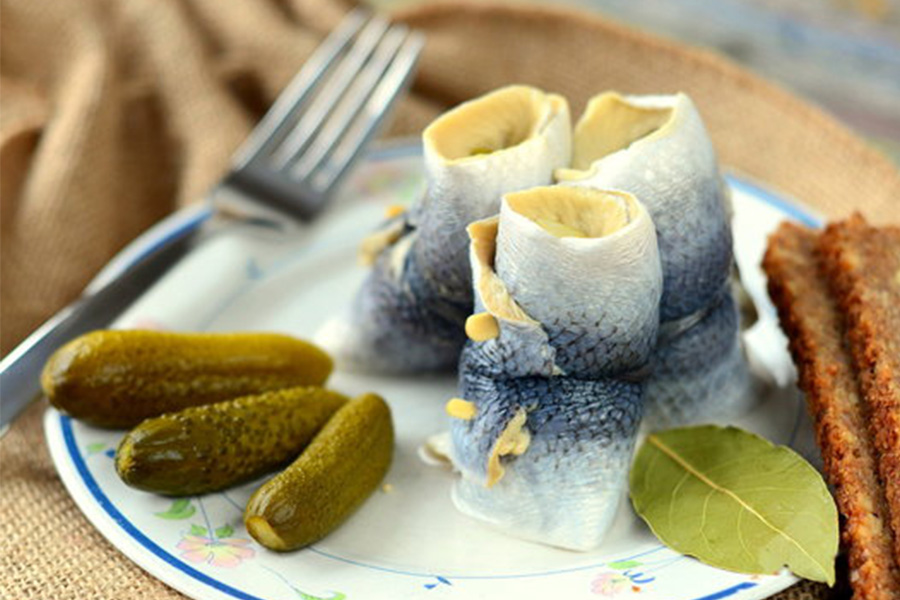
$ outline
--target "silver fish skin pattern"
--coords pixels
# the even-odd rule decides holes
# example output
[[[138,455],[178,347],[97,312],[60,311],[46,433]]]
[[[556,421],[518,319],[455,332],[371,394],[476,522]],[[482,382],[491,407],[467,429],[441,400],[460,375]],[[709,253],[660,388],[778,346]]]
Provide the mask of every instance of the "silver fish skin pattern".
[[[497,214],[500,208],[500,199],[504,194],[551,183],[553,170],[560,163],[556,162],[552,166],[535,164],[526,156],[510,155],[501,169],[511,173],[508,178],[499,179],[490,176],[491,165],[487,164],[478,169],[477,176],[467,172],[435,170],[428,178],[428,190],[419,214],[417,231],[420,242],[413,245],[412,253],[416,262],[420,266],[422,275],[433,287],[436,294],[447,300],[472,306],[472,280],[468,257],[468,238],[466,227],[471,223]]]
[[[625,149],[608,155],[594,163],[594,172],[584,179],[564,180],[560,184],[629,191],[646,206],[656,227],[663,269],[664,288],[660,311],[662,322],[682,318],[704,308],[711,302],[728,280],[732,262],[732,237],[727,195],[719,171],[715,152],[699,113],[686,95],[679,94],[674,96],[629,96],[625,99],[639,106],[673,108],[672,121],[666,134],[659,137],[638,140]]]
[[[419,371],[451,371],[457,368],[459,353],[466,339],[462,325],[471,308],[465,303],[454,303],[436,293],[430,281],[423,277],[413,254],[408,251],[397,257],[405,249],[401,246],[392,251],[380,255],[361,288],[366,292],[357,294],[351,309],[351,315],[364,315],[368,318],[349,318],[334,325],[349,328],[338,336],[342,339],[363,339],[366,344],[348,345],[343,350],[342,359],[344,363],[353,365],[357,371],[387,374],[400,374]]]
[[[487,522],[509,534],[546,544],[576,550],[590,550],[600,544],[613,519],[627,482],[628,469],[641,416],[643,385],[611,379],[581,380],[569,377],[528,377],[497,379],[477,374],[467,368],[461,391],[468,398],[478,398],[478,415],[471,421],[455,420],[451,428],[455,462],[464,474],[453,489],[453,502],[464,513]],[[491,451],[489,441],[496,438],[520,407],[528,411],[527,426],[532,435],[529,447],[521,456],[509,457],[503,477],[492,487],[485,487],[484,456]],[[463,361],[478,362],[476,349],[467,345]]]
[[[648,230],[641,234],[623,231],[600,239],[556,238],[504,203],[500,210],[500,222],[507,224],[498,230],[495,266],[497,274],[519,306],[532,318],[540,322],[555,352],[555,363],[562,374],[588,378],[617,376],[627,371],[643,368],[656,344],[660,293],[658,252],[649,220],[644,223]]]
[[[714,150],[699,113],[686,95],[679,94],[672,96],[629,96],[624,99],[636,106],[656,108],[672,107],[672,120],[661,130],[595,162],[586,178],[562,181],[564,185],[588,186],[629,191],[647,206],[656,227],[663,270],[663,293],[660,311],[663,328],[682,319],[693,320],[699,314],[707,315],[694,331],[675,340],[662,335],[652,360],[653,374],[648,385],[645,424],[651,428],[673,427],[705,421],[716,416],[737,416],[746,411],[752,402],[749,370],[740,347],[740,325],[737,319],[712,317],[709,313],[722,302],[723,290],[728,290],[733,260],[730,203],[727,188],[720,175]],[[705,352],[705,348],[728,346],[720,353]]]
[[[447,158],[426,140],[424,147],[427,192],[419,203],[408,212],[404,234],[383,250],[347,314],[326,324],[316,336],[316,340],[335,357],[339,366],[350,370],[398,374],[456,370],[464,341],[464,324],[473,307],[472,282],[468,258],[468,239],[465,229],[469,223],[497,213],[503,193],[551,183],[554,170],[569,163],[571,151],[571,133],[568,106],[562,98],[545,94],[545,112],[533,135],[519,144],[490,153],[459,158]],[[529,87],[529,93],[541,94]]]
[[[677,334],[658,346],[654,358],[654,374],[648,381],[647,396],[654,399],[646,407],[644,421],[649,428],[656,429],[684,423],[725,421],[737,414],[744,412],[747,393],[754,388],[739,339],[734,333],[739,321],[738,307],[730,291],[724,288],[718,300],[695,326]]]
[[[652,224],[644,210],[638,223],[631,223],[622,232],[622,243],[642,250],[627,260],[610,259],[620,250],[617,238],[595,246],[590,259],[569,257],[584,267],[576,280],[568,268],[514,270],[517,290],[538,289],[544,304],[532,306],[538,315],[560,309],[566,297],[577,302],[552,315],[553,326],[548,328],[530,312],[517,319],[498,317],[499,335],[483,342],[467,341],[460,360],[459,386],[462,398],[474,404],[475,416],[469,420],[451,419],[452,459],[461,476],[453,490],[453,501],[461,511],[519,537],[574,550],[588,550],[600,544],[613,518],[627,484],[628,467],[642,413],[645,384],[621,376],[645,365],[655,344],[662,273]],[[530,440],[524,452],[500,457],[504,472],[496,482],[490,479],[488,465],[500,439],[516,414],[525,411],[524,429]],[[612,289],[597,299],[584,294],[605,291],[591,287],[596,280],[615,280],[626,272],[636,280],[630,284],[642,289],[639,302],[647,305],[638,310],[612,302]],[[476,311],[498,315],[496,302],[484,295],[506,283],[472,253],[476,295]],[[559,247],[569,242],[533,231],[536,236],[524,236],[539,245],[546,255],[559,257]],[[517,236],[503,234],[504,216],[514,228],[524,226],[503,211],[499,218],[496,258],[499,263],[505,244]],[[595,321],[619,323],[615,334],[606,338],[596,335]],[[580,340],[565,333],[576,330],[583,333],[584,346],[579,348]],[[632,312],[642,315],[643,321],[622,320]],[[519,259],[530,260],[535,254],[523,251]],[[593,240],[577,240],[581,246],[591,247]],[[505,288],[514,302],[519,303],[510,286]],[[617,355],[613,372],[606,361]],[[650,331],[650,342],[642,339]]]
[[[464,347],[460,362],[460,388],[464,387],[464,374],[469,370],[475,370],[487,376],[496,377],[523,377],[530,376],[553,377],[562,373],[556,365],[557,349],[549,343],[549,337],[539,323],[501,320],[499,324],[500,334],[494,339],[475,344],[468,342],[468,353]],[[484,311],[483,306],[476,300],[476,312]]]

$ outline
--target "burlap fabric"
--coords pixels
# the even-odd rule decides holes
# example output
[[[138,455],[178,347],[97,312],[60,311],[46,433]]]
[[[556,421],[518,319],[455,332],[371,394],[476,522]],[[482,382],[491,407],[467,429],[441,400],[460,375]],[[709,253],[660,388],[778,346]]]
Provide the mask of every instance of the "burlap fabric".
[[[0,277],[0,350],[6,353],[26,334],[79,292],[88,278],[125,243],[171,210],[198,199],[226,168],[228,157],[325,31],[335,24],[350,5],[336,0],[5,0],[0,4],[2,100],[0,111]],[[652,38],[581,13],[478,3],[451,2],[406,10],[397,16],[429,35],[412,95],[399,110],[390,133],[412,135],[446,107],[505,83],[526,82],[568,95],[576,115],[590,95],[609,87],[628,92],[689,92],[699,104],[724,163],[795,197],[831,217],[859,209],[875,222],[899,219],[900,177],[896,168],[824,113],[716,56]],[[46,453],[39,421],[43,406],[35,405],[0,443],[0,598],[18,599],[180,598],[179,594],[144,573],[107,544],[83,518],[59,482]],[[823,586],[803,584],[784,598],[824,598]]]

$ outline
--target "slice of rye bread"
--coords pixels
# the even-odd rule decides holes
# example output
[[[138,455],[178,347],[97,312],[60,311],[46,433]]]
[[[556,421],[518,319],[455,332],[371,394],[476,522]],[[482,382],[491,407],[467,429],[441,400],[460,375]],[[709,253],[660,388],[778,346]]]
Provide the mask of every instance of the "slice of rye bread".
[[[790,349],[799,374],[799,386],[803,389],[814,424],[827,478],[833,487],[839,509],[843,517],[842,538],[847,549],[851,583],[857,600],[895,600],[900,597],[900,568],[892,553],[894,534],[890,527],[887,500],[877,472],[876,452],[866,425],[866,416],[861,409],[862,398],[852,359],[844,341],[844,327],[841,315],[821,270],[817,249],[818,232],[786,222],[770,237],[763,267],[768,276],[769,293],[778,309],[781,325],[790,338]]]
[[[870,434],[874,441],[880,476],[885,488],[891,525],[894,532],[894,558],[900,565],[900,227],[870,228],[859,214],[851,218],[828,226],[819,241],[820,257],[838,304],[844,315],[849,345],[864,396]]]

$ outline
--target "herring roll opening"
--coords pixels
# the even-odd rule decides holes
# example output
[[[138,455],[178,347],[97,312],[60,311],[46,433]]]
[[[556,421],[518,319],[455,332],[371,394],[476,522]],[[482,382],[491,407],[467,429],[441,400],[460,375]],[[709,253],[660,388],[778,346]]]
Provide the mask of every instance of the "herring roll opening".
[[[605,357],[591,366],[594,375],[616,373],[633,364],[636,356],[646,356],[655,342],[658,323],[658,301],[661,283],[648,291],[647,284],[659,272],[658,255],[652,221],[644,208],[630,193],[554,186],[507,194],[501,204],[495,263],[496,273],[526,313],[543,324],[557,353],[557,366],[565,372],[586,375],[585,355],[604,347]],[[567,342],[575,330],[583,336],[576,345]]]
[[[591,99],[575,127],[571,167],[558,171],[556,177],[561,181],[582,179],[592,176],[591,170],[598,161],[615,152],[626,149],[638,141],[664,136],[666,127],[672,128],[676,102],[669,97],[632,97],[626,98],[615,92],[607,92]]]
[[[664,321],[685,317],[707,306],[719,293],[729,280],[732,262],[729,198],[720,173],[713,146],[697,109],[685,94],[636,96],[624,96],[614,92],[606,92],[591,99],[575,128],[572,167],[556,170],[555,177],[560,184],[601,189],[616,189],[632,193],[646,206],[657,229],[665,282],[661,312]]]
[[[741,415],[753,404],[752,381],[742,351],[735,299],[730,288],[733,260],[729,192],[719,171],[716,155],[697,108],[686,94],[630,96],[609,92],[593,97],[575,128],[572,165],[555,173],[560,185],[629,191],[645,204],[656,227],[663,273],[663,293],[660,308],[661,325],[658,346],[653,357],[654,373],[648,385],[646,423],[651,427],[669,427]]]
[[[468,239],[464,228],[470,223],[497,214],[503,194],[552,183],[554,171],[568,163],[571,157],[571,121],[568,104],[563,97],[526,86],[509,86],[463,104],[438,118],[423,132],[423,147],[428,186],[418,234],[428,242],[418,244],[413,250],[428,279],[440,278],[445,295],[466,303],[471,303],[471,280],[468,265]]]
[[[568,105],[565,98],[524,85],[505,87],[462,104],[435,120],[422,134],[427,187],[424,197],[407,211],[392,218],[366,240],[360,256],[372,268],[347,315],[327,323],[315,338],[334,354],[340,367],[383,373],[401,373],[455,370],[465,338],[464,324],[473,307],[472,283],[466,229],[470,223],[497,214],[504,193],[550,184],[555,170],[569,164],[571,153],[571,125]]]
[[[551,122],[568,115],[568,105],[564,98],[529,86],[515,85],[502,88],[474,100],[462,104],[433,121],[423,132],[424,151],[431,161],[438,160],[448,163],[483,158],[487,155],[509,150],[524,143],[537,144]],[[552,135],[561,135],[563,131],[551,131]]]

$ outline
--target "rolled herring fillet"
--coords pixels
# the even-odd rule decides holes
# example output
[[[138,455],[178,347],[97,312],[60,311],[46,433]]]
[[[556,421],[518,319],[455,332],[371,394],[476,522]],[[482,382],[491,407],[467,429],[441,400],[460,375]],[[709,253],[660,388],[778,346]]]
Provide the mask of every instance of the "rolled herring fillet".
[[[451,401],[451,459],[461,475],[453,490],[453,502],[462,511],[517,536],[560,547],[585,551],[600,544],[626,487],[628,467],[641,415],[645,384],[641,378],[656,342],[662,276],[654,227],[645,208],[631,194],[556,186],[506,194],[498,216],[469,225],[476,312],[466,321],[467,341],[460,361],[460,398]]]
[[[632,193],[646,207],[656,227],[663,272],[663,293],[660,308],[661,326],[648,383],[645,422],[652,429],[734,417],[748,410],[752,402],[751,379],[740,342],[738,309],[730,285],[733,258],[729,199],[710,140],[694,103],[684,94],[649,96],[624,96],[610,92],[593,97],[575,129],[572,167],[557,171],[556,178],[563,185],[621,190]]]
[[[333,354],[339,366],[358,370],[391,373],[455,370],[465,338],[463,325],[473,306],[466,226],[474,221],[497,214],[502,194],[551,183],[554,170],[569,163],[571,152],[571,123],[566,99],[526,86],[508,86],[463,104],[439,117],[424,131],[423,140],[427,190],[420,203],[389,222],[363,244],[363,253],[373,267],[356,297],[349,313],[326,324],[315,339]]]

